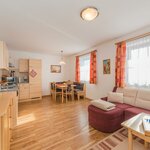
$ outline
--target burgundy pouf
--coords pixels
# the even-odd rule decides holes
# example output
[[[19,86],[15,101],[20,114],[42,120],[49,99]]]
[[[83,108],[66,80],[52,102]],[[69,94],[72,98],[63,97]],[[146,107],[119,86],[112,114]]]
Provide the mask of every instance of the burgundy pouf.
[[[92,105],[89,105],[88,110],[89,116],[88,114],[89,118],[89,124],[94,128],[100,131],[107,133],[111,133],[121,128],[121,124],[124,120],[124,111],[122,109],[118,108],[116,108],[110,111],[105,111],[98,108]]]

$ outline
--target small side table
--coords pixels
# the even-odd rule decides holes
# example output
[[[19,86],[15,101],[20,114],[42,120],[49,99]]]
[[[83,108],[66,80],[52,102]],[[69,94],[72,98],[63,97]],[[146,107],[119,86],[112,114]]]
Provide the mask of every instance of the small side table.
[[[137,115],[128,120],[124,121],[121,125],[126,128],[128,129],[128,142],[129,142],[128,146],[128,150],[133,150],[133,135],[134,135],[144,140],[145,142],[145,148],[148,148],[149,144],[147,143],[150,143],[150,136],[146,136],[144,130],[142,122],[143,117],[148,115],[150,116],[149,114],[141,113]]]

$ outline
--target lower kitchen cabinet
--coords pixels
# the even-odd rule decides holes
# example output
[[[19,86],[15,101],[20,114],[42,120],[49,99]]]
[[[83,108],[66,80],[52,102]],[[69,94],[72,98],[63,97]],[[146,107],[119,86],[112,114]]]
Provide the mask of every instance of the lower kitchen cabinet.
[[[13,92],[4,92],[0,93],[0,150],[10,150],[10,140],[13,139],[12,134],[13,129],[17,126],[18,109],[18,99],[17,92],[15,91]]]

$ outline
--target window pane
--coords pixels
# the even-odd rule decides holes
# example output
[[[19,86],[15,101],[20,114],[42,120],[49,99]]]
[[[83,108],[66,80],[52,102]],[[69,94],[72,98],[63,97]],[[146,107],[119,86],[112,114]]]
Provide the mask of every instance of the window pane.
[[[149,36],[133,41],[127,43],[127,53],[126,70],[126,83],[129,85],[131,85],[145,87],[150,87],[150,36]]]
[[[79,58],[80,62],[80,80],[84,82],[89,82],[90,76],[90,54],[82,56]]]

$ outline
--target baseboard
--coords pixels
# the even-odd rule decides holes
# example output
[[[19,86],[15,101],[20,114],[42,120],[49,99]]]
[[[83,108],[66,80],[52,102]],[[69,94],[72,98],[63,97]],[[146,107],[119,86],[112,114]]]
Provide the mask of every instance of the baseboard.
[[[50,95],[42,95],[42,98],[46,97],[50,97],[52,95],[48,94]]]

